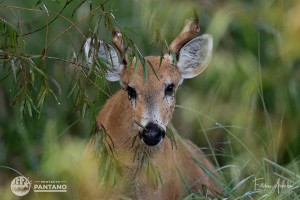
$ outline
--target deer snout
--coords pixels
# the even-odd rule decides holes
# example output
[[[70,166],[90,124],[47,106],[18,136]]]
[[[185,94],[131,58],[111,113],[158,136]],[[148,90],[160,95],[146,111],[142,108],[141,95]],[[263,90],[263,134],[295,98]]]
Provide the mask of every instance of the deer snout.
[[[140,136],[142,141],[149,146],[154,146],[161,142],[165,136],[165,131],[158,125],[154,123],[150,122],[151,123],[148,123],[142,131]]]

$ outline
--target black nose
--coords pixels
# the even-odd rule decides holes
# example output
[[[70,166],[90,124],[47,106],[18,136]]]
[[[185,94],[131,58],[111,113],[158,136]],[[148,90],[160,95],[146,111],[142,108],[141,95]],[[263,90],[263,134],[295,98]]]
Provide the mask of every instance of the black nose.
[[[141,134],[141,137],[145,144],[149,145],[150,146],[154,146],[158,144],[165,136],[165,131],[160,127],[156,124],[151,122],[146,125],[146,126],[143,130]]]

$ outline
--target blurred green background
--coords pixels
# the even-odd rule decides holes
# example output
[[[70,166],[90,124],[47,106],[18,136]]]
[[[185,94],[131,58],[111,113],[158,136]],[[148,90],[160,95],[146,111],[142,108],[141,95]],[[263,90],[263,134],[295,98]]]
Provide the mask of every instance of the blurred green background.
[[[271,176],[273,172],[282,173],[280,166],[291,173],[299,176],[300,170],[299,158],[300,152],[300,86],[300,2],[296,0],[241,1],[199,0],[146,0],[70,1],[56,0],[34,1],[2,0],[0,4],[1,31],[0,72],[0,165],[14,168],[33,179],[67,179],[71,193],[65,194],[47,194],[51,197],[65,199],[76,198],[76,169],[89,134],[93,130],[95,116],[107,98],[119,88],[119,83],[109,83],[96,73],[88,74],[81,50],[86,37],[90,36],[94,33],[107,42],[111,41],[111,28],[117,26],[133,41],[144,55],[160,55],[181,30],[185,19],[193,17],[193,8],[199,16],[201,33],[210,33],[214,40],[214,51],[211,63],[207,71],[197,78],[185,81],[177,93],[177,107],[172,121],[180,134],[196,143],[208,154],[213,150],[218,166],[222,169],[224,181],[231,188],[252,175]],[[11,170],[0,168],[0,194],[7,198],[15,198],[9,190],[11,178],[17,175]],[[244,195],[253,184],[249,182],[238,188],[237,195]],[[36,193],[27,198],[41,198]]]

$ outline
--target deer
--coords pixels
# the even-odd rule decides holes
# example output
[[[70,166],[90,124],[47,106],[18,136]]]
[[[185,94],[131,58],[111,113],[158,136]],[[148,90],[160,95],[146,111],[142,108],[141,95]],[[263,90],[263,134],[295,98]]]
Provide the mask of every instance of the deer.
[[[206,34],[197,36],[200,30],[197,19],[187,19],[182,31],[169,46],[169,51],[162,56],[148,56],[143,59],[151,63],[155,71],[148,70],[148,79],[145,81],[142,64],[135,58],[129,63],[128,51],[124,45],[121,32],[118,28],[114,29],[112,41],[114,47],[98,39],[88,38],[84,45],[85,58],[89,66],[95,65],[95,57],[105,61],[107,68],[107,73],[105,77],[108,81],[120,81],[121,88],[107,100],[97,116],[97,125],[99,130],[105,131],[109,138],[103,145],[109,145],[113,150],[122,170],[122,174],[114,186],[104,188],[102,181],[97,180],[99,158],[90,155],[99,144],[96,136],[89,141],[86,152],[92,164],[82,169],[85,174],[85,187],[80,194],[82,199],[119,199],[124,196],[134,199],[181,199],[190,192],[200,192],[208,196],[216,196],[222,192],[221,188],[207,172],[218,178],[219,174],[216,169],[197,146],[189,140],[181,138],[177,131],[173,135],[174,142],[168,135],[168,127],[170,127],[175,106],[175,95],[178,87],[182,84],[184,80],[196,77],[207,69],[212,57],[213,43],[212,35]],[[147,154],[149,160],[160,175],[161,183],[155,186],[148,181],[145,165],[141,163],[141,155]],[[203,167],[196,163],[192,157],[196,157]],[[138,156],[134,149],[138,149]]]

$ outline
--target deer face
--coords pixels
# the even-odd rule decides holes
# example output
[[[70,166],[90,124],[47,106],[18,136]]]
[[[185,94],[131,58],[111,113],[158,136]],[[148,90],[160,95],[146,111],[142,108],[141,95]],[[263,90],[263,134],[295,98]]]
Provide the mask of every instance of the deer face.
[[[207,35],[203,35],[195,38],[184,45],[178,53],[178,60],[174,61],[170,55],[166,54],[160,65],[160,56],[155,56],[145,57],[145,60],[151,63],[157,75],[157,77],[150,68],[147,81],[144,78],[143,66],[140,64],[135,72],[134,71],[137,62],[135,58],[130,66],[126,66],[125,62],[119,62],[119,58],[117,53],[111,45],[105,45],[102,41],[98,41],[98,57],[107,61],[107,66],[109,71],[105,77],[110,81],[119,81],[123,89],[124,95],[128,96],[127,102],[129,102],[133,125],[134,129],[139,133],[141,139],[146,145],[153,146],[157,145],[162,142],[165,136],[167,126],[171,120],[175,105],[175,96],[178,86],[182,83],[184,79],[192,78],[198,75],[206,69],[209,63],[211,58],[213,42],[211,36]],[[90,38],[85,42],[85,52],[86,58],[89,64],[93,63],[92,57],[95,51]],[[122,49],[122,46],[117,49]]]
[[[140,64],[137,69],[136,73],[133,75],[134,66],[136,61],[133,62],[130,68],[124,71],[121,75],[120,81],[123,88],[127,93],[133,115],[134,126],[138,129],[141,140],[146,144],[150,146],[156,145],[162,141],[165,135],[166,128],[171,119],[175,106],[175,96],[176,90],[181,81],[180,73],[176,67],[174,67],[170,61],[164,59],[160,66],[160,57],[146,57],[145,59],[151,63],[155,70],[157,77],[149,68],[149,72],[147,81],[144,80],[144,73]]]

